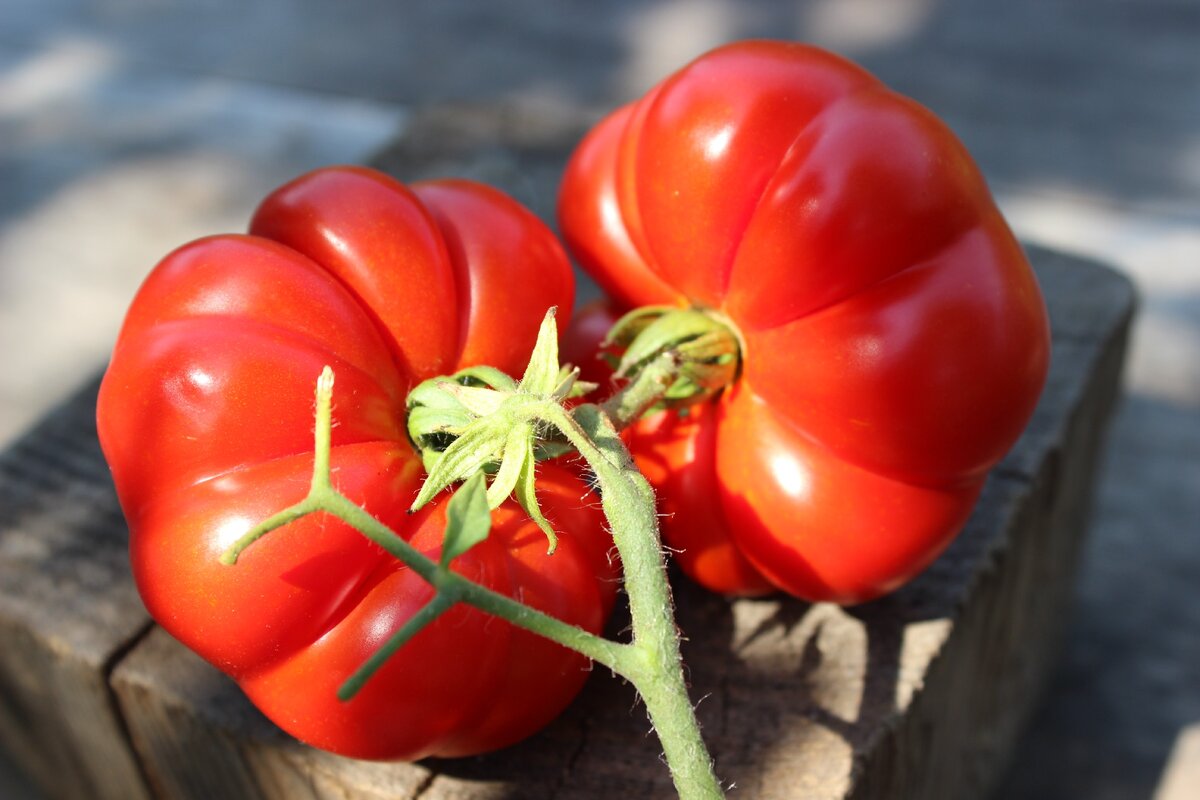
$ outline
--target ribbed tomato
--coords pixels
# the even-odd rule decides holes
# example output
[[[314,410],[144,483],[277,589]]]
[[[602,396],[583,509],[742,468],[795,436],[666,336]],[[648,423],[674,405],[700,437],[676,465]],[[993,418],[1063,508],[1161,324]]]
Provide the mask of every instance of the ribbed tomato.
[[[255,543],[233,568],[218,564],[218,556],[248,528],[305,496],[313,467],[313,395],[316,378],[327,363],[336,373],[331,459],[334,485],[415,546],[436,557],[445,523],[444,502],[407,516],[423,473],[405,435],[405,395],[416,382],[470,365],[489,364],[520,375],[548,306],[570,310],[574,283],[565,256],[545,225],[497,190],[462,181],[430,182],[408,187],[369,169],[344,167],[312,172],[275,191],[259,207],[247,236],[215,236],[186,245],[166,257],[146,280],[128,313],[98,398],[98,430],[129,525],[134,576],[150,613],[167,631],[234,678],[267,715],[298,738],[338,753],[370,758],[405,759],[475,753],[507,745],[537,730],[559,712],[581,687],[589,666],[582,656],[464,606],[451,610],[410,641],[349,703],[336,700],[336,688],[431,596],[424,581],[352,529],[323,515],[305,516]],[[548,558],[544,536],[514,503],[495,512],[493,536],[454,562],[458,571],[566,621],[599,632],[612,605],[615,584],[601,513],[582,502],[586,487],[567,470],[546,463],[539,468],[541,507],[561,532],[559,550]]]
[[[975,164],[949,129],[930,112],[836,55],[798,44],[758,41],[732,44],[701,57],[596,125],[568,164],[560,196],[560,224],[569,248],[622,309],[658,304],[707,309],[734,329],[741,346],[739,376],[713,403],[644,422],[631,434],[632,449],[667,507],[663,529],[685,570],[714,590],[751,594],[777,587],[806,599],[855,603],[889,592],[928,565],[964,524],[989,470],[1013,444],[1032,412],[1048,369],[1049,337],[1043,300],[1028,261],[998,211]]]

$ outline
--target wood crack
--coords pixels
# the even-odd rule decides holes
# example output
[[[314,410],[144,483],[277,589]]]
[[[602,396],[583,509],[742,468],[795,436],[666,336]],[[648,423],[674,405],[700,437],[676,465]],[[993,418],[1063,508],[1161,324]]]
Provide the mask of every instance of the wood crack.
[[[145,640],[156,626],[154,620],[148,618],[133,634],[128,641],[124,642],[111,653],[102,666],[102,672],[108,703],[113,715],[119,734],[132,758],[136,770],[147,790],[151,796],[162,796],[151,776],[150,772],[134,739],[132,729],[126,716],[112,681],[113,675],[121,661],[141,643]]]

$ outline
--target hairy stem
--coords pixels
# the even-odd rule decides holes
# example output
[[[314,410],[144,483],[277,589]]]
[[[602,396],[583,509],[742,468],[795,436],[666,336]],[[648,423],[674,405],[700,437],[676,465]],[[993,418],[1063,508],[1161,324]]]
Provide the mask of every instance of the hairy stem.
[[[653,406],[661,400],[665,392],[678,377],[679,359],[675,354],[668,352],[657,357],[639,371],[633,379],[599,406],[617,430],[623,430],[638,420]]]
[[[626,646],[595,635],[523,604],[443,568],[410,545],[352,501],[340,494],[327,499],[327,510],[382,547],[443,593],[456,600],[467,603],[574,650],[616,671],[622,660],[621,651]]]
[[[455,601],[444,593],[440,593],[416,614],[409,618],[399,630],[342,684],[337,694],[339,700],[346,701],[353,698],[382,665],[413,637],[454,605]]]
[[[569,413],[557,405],[548,410],[546,420],[558,428],[590,464],[601,486],[602,503],[622,560],[632,622],[634,658],[630,671],[624,673],[640,692],[661,742],[681,798],[723,798],[685,686],[671,595],[659,533],[653,491],[636,467],[603,409],[587,404]]]

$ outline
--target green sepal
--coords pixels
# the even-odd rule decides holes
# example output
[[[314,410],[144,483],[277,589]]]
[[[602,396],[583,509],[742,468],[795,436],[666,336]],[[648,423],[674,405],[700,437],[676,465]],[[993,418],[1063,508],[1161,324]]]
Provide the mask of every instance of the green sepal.
[[[519,386],[522,393],[543,396],[551,395],[559,385],[558,332],[555,320],[556,308],[552,306],[547,312],[540,326],[535,346]]]
[[[693,310],[678,310],[661,316],[645,327],[629,345],[618,367],[617,374],[622,377],[628,376],[632,371],[665,352],[678,349],[682,345],[712,332],[714,325],[718,324],[710,317],[702,312]]]
[[[458,399],[446,393],[442,385],[447,379],[439,377],[423,381],[411,390],[406,400],[406,433],[412,445],[421,455],[428,470],[437,459],[439,451],[445,448],[451,434],[455,434],[475,418]]]
[[[424,407],[442,409],[452,409],[460,405],[456,399],[446,394],[440,385],[448,380],[444,377],[436,377],[423,381],[410,391],[406,400],[406,408],[410,410],[419,407]]]
[[[555,387],[552,393],[552,397],[556,402],[560,402],[571,394],[573,390],[579,375],[579,369],[576,367],[568,367],[565,366],[559,369],[555,382]]]
[[[476,418],[494,413],[516,390],[516,382],[500,371],[487,365],[464,369],[448,377],[435,377],[418,384],[409,394],[406,401],[406,431],[410,441],[420,454],[428,469],[440,460],[440,452]]]
[[[446,525],[440,561],[441,567],[448,567],[450,562],[487,538],[491,527],[491,517],[482,473],[475,473],[455,491],[448,503],[446,513]]]
[[[480,471],[489,463],[497,459],[506,437],[502,424],[485,424],[486,421],[477,421],[465,430],[441,455],[429,471],[428,476],[409,511],[415,511],[427,504],[437,493],[451,484],[465,479]]]
[[[512,392],[506,392],[484,387],[464,385],[453,381],[443,381],[441,387],[443,392],[456,400],[471,414],[478,417],[487,416],[496,412],[507,398],[512,396]]]
[[[504,392],[513,392],[517,390],[516,381],[510,376],[497,368],[485,365],[464,368],[450,376],[464,386],[479,385]]]
[[[646,328],[663,316],[679,309],[671,306],[645,306],[630,311],[617,320],[609,331],[602,343],[602,347],[606,348],[613,347],[626,348]]]
[[[580,368],[572,365],[564,365],[559,371],[555,388],[552,394],[552,399],[560,403],[567,399],[573,399],[582,397],[599,388],[599,384],[579,380]]]
[[[678,348],[683,356],[692,361],[704,361],[714,363],[726,363],[735,362],[738,351],[736,346],[731,347],[731,337],[727,330],[720,328],[712,328],[696,337],[681,343]]]
[[[648,370],[660,380],[671,380],[659,400],[643,412],[704,401],[735,381],[740,363],[740,346],[736,334],[718,314],[696,308],[685,309],[659,307],[636,310],[619,321],[609,339],[625,348],[615,370],[615,376],[633,382]]]
[[[575,399],[583,397],[599,388],[599,384],[594,382],[580,381],[576,379],[570,387],[568,393],[559,399]]]
[[[533,427],[529,424],[514,424],[508,434],[504,447],[503,456],[500,465],[487,492],[487,504],[491,510],[497,508],[513,493],[523,469],[525,459],[529,457],[529,442],[533,436]]]
[[[548,545],[547,554],[551,555],[555,552],[557,545],[557,535],[550,524],[541,511],[536,496],[535,480],[536,462],[532,437],[527,442],[527,455],[523,462],[521,472],[516,485],[516,499],[531,520],[535,522],[547,537]]]
[[[474,419],[464,408],[440,408],[423,405],[409,409],[407,423],[410,431],[419,431],[422,439],[434,433],[447,433],[456,434]]]

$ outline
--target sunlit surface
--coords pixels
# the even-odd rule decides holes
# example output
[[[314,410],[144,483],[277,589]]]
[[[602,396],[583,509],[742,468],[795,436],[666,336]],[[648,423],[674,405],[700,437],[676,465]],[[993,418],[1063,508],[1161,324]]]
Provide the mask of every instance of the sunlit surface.
[[[1121,266],[1136,281],[1141,308],[1126,372],[1126,383],[1131,389],[1195,408],[1200,408],[1200,226],[1192,221],[1114,206],[1099,198],[1083,196],[1065,197],[1059,192],[1035,187],[1033,191],[1000,195],[1001,205],[1012,223],[1028,239],[1052,247],[1067,249]]]
[[[224,553],[244,535],[255,523],[248,518],[237,516],[229,518],[222,523],[216,536],[211,540],[213,553],[218,556]]]
[[[731,126],[728,126],[709,136],[705,145],[704,150],[705,157],[710,160],[715,161],[720,160],[728,148],[733,137],[734,131]]]
[[[811,475],[803,465],[789,455],[785,454],[779,454],[771,462],[771,471],[779,488],[783,490],[788,496],[798,499],[802,499],[808,495],[811,489]]]

